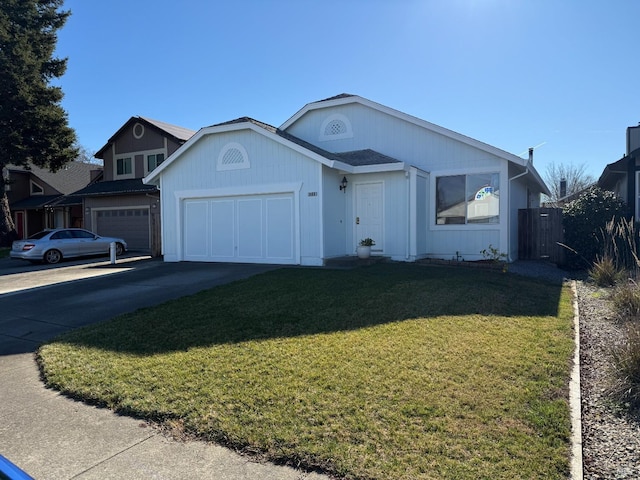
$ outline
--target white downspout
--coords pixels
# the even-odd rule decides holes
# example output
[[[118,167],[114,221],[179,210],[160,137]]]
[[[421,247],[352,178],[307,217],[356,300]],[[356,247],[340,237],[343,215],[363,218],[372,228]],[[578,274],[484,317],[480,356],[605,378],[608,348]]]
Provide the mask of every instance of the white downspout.
[[[407,213],[406,217],[407,225],[406,233],[407,231],[406,240],[406,251],[405,260],[409,262],[410,254],[410,245],[412,232],[411,225],[411,182],[410,175],[409,171],[405,171],[405,175],[407,188]]]

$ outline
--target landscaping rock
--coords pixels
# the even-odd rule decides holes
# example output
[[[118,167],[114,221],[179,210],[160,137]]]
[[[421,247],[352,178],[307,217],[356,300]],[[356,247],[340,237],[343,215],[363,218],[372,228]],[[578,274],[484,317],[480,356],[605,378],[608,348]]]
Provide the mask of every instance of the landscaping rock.
[[[608,300],[609,292],[582,281],[578,281],[577,285],[580,320],[581,360],[582,428],[584,480],[607,479],[640,479],[640,418],[629,414],[622,408],[611,401],[607,395],[607,388],[612,377],[611,350],[615,342],[619,341],[623,333]]]

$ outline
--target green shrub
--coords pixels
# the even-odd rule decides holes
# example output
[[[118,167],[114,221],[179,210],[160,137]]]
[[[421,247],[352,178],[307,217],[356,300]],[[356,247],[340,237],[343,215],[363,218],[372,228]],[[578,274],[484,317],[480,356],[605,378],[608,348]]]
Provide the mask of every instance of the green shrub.
[[[612,302],[615,309],[619,316],[625,319],[631,319],[640,318],[640,289],[636,283],[630,280],[630,281],[616,288],[612,296]]]
[[[615,368],[614,379],[610,388],[610,393],[615,400],[627,406],[632,410],[640,410],[640,325],[634,322],[630,322],[625,325],[623,341],[613,348],[612,355],[613,363]]]
[[[617,267],[616,263],[611,256],[607,255],[600,257],[599,255],[596,259],[588,273],[590,278],[600,287],[605,287],[612,286],[623,280],[625,276],[625,271]]]
[[[565,232],[565,244],[577,253],[567,255],[567,266],[574,268],[584,268],[593,263],[602,249],[599,237],[608,222],[624,218],[626,214],[626,207],[623,201],[617,198],[613,192],[605,191],[593,185],[575,200],[567,204],[563,210],[563,224]]]

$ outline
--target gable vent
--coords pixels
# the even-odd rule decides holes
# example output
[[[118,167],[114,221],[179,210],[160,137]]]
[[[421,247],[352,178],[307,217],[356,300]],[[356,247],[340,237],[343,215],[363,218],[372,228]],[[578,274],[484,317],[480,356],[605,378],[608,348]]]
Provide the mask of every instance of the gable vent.
[[[345,124],[342,120],[337,120],[337,119],[330,122],[325,128],[325,133],[324,131],[325,136],[329,136],[343,134],[347,132],[347,128]]]
[[[231,165],[240,164],[244,163],[245,159],[241,151],[237,148],[234,148],[227,150],[222,159],[222,165]]]
[[[334,140],[353,137],[353,134],[351,124],[348,118],[341,114],[333,114],[326,118],[321,127],[319,140],[322,141]]]
[[[229,143],[222,149],[218,157],[217,164],[217,170],[220,171],[242,169],[250,168],[250,165],[247,153],[243,146],[237,143]]]

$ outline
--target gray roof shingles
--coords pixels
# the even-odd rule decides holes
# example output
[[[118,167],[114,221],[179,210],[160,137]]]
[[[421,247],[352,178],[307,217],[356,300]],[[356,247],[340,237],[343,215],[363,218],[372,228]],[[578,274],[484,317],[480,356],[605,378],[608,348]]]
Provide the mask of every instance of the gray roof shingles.
[[[28,172],[49,185],[62,194],[69,194],[78,190],[90,183],[91,179],[91,171],[102,170],[102,165],[73,161],[66,164],[56,172],[53,172],[30,164],[28,168],[20,166],[8,165],[7,167],[9,171],[22,172]]]
[[[370,149],[359,150],[350,152],[334,153],[327,151],[277,128],[249,117],[241,117],[233,120],[213,125],[213,127],[246,123],[251,123],[279,136],[328,159],[342,162],[354,166],[378,165],[394,163],[400,163],[400,161]],[[341,98],[352,95],[347,94],[343,94],[332,98]]]

